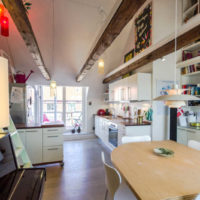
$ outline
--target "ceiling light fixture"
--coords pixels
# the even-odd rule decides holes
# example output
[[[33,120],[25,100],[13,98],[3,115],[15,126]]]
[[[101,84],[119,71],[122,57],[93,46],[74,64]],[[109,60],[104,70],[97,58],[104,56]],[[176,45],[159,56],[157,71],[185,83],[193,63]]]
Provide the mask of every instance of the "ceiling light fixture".
[[[99,59],[98,64],[98,73],[100,74],[104,74],[104,60],[103,59]]]
[[[52,0],[52,66],[53,68],[55,64],[54,63],[54,24],[55,26],[54,17],[54,0]],[[52,80],[51,79],[50,86],[50,95],[51,97],[55,97],[56,95],[56,88],[57,86],[56,81]]]
[[[178,1],[176,0],[175,4],[175,53],[174,58],[175,56],[174,71],[174,84],[173,88],[169,90],[165,90],[167,93],[167,95],[160,96],[154,99],[154,101],[164,101],[166,106],[170,107],[171,108],[178,108],[186,105],[186,101],[189,101],[200,100],[200,99],[194,96],[190,95],[186,95],[182,94],[185,90],[183,89],[179,89],[177,84],[176,83],[176,67],[177,49],[177,17],[178,5]]]
[[[53,79],[50,84],[50,95],[51,97],[55,97],[56,95],[56,89],[57,85],[55,80],[54,82]]]
[[[161,60],[163,62],[167,61],[166,60],[165,57],[162,57]]]

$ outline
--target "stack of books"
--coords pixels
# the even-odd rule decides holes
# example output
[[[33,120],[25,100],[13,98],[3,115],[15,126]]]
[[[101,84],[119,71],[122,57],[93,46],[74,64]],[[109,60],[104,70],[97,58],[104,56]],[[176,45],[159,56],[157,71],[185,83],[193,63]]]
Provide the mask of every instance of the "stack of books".
[[[181,69],[181,73],[182,75],[192,73],[199,71],[200,71],[200,63],[198,63],[196,64],[190,65]],[[192,51],[191,51],[186,50],[182,52],[182,59],[183,61],[193,58],[193,54]]]

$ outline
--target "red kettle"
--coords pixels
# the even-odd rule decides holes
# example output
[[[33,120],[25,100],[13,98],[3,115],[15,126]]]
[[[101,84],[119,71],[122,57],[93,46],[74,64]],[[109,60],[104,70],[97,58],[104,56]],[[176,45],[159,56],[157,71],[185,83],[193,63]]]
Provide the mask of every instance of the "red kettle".
[[[28,76],[26,77],[25,73],[20,71],[17,72],[14,77],[15,77],[16,84],[17,83],[26,83],[26,82],[32,73],[33,73],[35,72],[31,70]]]

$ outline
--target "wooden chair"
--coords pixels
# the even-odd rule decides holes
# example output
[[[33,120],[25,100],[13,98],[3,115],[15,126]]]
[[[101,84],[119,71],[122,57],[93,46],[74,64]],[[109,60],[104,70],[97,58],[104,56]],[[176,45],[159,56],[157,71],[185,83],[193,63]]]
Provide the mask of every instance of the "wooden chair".
[[[151,141],[151,137],[147,135],[145,136],[126,136],[122,137],[122,144],[130,143],[135,142],[147,142]]]
[[[188,143],[188,147],[191,147],[192,148],[200,151],[200,142],[198,142],[194,140],[189,140]]]
[[[129,188],[125,182],[123,182],[120,174],[116,169],[106,163],[105,160],[104,152],[101,152],[101,155],[102,161],[104,165],[105,170],[106,180],[105,179],[107,189],[106,192],[105,196],[105,200],[107,200],[108,193],[109,193],[112,200],[137,200],[134,195]]]

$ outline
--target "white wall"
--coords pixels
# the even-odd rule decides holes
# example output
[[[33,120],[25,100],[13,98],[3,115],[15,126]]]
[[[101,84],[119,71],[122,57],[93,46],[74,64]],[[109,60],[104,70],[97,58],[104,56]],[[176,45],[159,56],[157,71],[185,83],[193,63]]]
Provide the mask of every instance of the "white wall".
[[[174,32],[174,28],[175,10],[174,6],[175,4],[175,0],[154,0],[153,3],[153,39],[152,43],[155,44],[160,41]],[[153,140],[162,140],[167,139],[169,132],[169,111],[167,107],[166,106],[165,107],[163,102],[157,102],[153,101],[153,117],[152,134]],[[153,62],[153,98],[157,97],[156,93],[157,83],[156,85],[157,80],[161,80],[172,81],[174,80],[174,66],[175,64],[174,59],[174,55],[172,52],[172,54],[165,56],[166,61],[162,63],[161,59],[159,59]]]
[[[163,102],[161,102],[153,101],[153,119],[152,134],[153,140],[162,140],[167,139],[169,132],[169,119],[168,121],[169,115],[169,109],[165,106]],[[153,85],[153,98],[157,98],[156,90],[157,92],[157,81],[161,80],[172,81],[174,80],[173,73],[174,75],[174,53],[172,53],[165,57],[166,61],[164,62],[160,59],[153,62],[153,81],[152,79]]]

